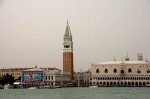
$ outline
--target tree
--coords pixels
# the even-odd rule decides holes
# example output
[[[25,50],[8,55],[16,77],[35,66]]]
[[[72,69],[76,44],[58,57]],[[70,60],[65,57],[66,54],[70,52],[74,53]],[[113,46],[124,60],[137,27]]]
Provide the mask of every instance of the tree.
[[[3,85],[8,84],[13,85],[14,81],[14,78],[11,74],[10,76],[7,72],[7,74],[2,77],[1,76],[0,83],[1,84]]]
[[[14,81],[16,82],[20,82],[21,80],[21,76],[20,76]]]

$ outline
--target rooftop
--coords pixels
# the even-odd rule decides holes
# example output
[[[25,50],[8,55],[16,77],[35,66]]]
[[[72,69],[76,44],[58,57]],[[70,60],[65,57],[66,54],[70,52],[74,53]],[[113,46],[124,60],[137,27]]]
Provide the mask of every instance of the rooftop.
[[[150,64],[149,62],[143,61],[108,61],[110,62],[105,62],[97,63],[101,65],[110,64],[123,64],[121,63],[128,64]]]
[[[43,71],[43,69],[37,68],[31,68],[33,69],[23,70],[26,71]]]

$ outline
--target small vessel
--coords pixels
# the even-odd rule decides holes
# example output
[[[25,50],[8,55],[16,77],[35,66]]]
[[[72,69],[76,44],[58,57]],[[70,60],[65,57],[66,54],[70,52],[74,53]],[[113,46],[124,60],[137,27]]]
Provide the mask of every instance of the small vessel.
[[[30,87],[27,89],[37,89],[37,87]]]
[[[50,86],[40,86],[39,89],[56,89],[56,87]]]
[[[99,86],[88,86],[91,88],[97,88]]]
[[[4,87],[4,89],[10,89],[10,84],[5,84]]]

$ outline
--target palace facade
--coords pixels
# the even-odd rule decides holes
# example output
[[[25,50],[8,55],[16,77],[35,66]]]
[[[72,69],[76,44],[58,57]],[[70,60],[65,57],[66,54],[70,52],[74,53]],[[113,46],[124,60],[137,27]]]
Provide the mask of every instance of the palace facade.
[[[117,61],[107,62],[103,62],[96,64],[92,64],[91,73],[92,71],[92,76],[91,81],[92,79],[91,85],[104,86],[150,86],[150,62],[141,60],[135,61],[131,61],[127,59],[128,60],[122,61]]]

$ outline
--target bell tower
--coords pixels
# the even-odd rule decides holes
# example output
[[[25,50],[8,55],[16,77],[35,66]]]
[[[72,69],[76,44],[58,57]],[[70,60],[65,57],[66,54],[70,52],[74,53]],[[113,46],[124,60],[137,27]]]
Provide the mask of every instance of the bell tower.
[[[71,31],[69,26],[69,22],[67,20],[67,24],[64,36],[63,51],[63,72],[67,72],[70,73],[70,80],[73,80],[73,45]]]

